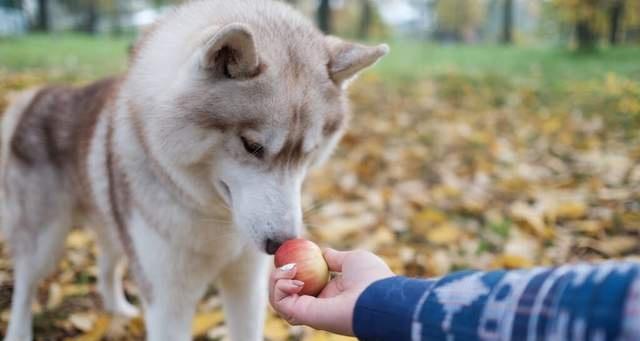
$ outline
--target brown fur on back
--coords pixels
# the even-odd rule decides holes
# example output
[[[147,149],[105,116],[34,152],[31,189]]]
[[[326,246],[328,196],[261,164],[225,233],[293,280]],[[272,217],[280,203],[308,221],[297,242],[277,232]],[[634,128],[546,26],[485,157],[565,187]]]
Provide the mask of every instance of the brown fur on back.
[[[72,175],[72,182],[83,187],[87,184],[86,173],[84,164],[93,131],[100,114],[106,106],[110,104],[116,93],[120,82],[120,78],[107,78],[82,87],[70,87],[56,86],[43,88],[36,93],[31,102],[21,114],[9,144],[10,156],[19,162],[23,167],[38,167],[49,166],[57,169],[67,175]]]

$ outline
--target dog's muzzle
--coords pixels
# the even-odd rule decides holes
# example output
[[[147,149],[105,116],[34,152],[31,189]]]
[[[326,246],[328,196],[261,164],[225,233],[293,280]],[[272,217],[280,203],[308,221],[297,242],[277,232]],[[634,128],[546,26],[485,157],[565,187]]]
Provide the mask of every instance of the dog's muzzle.
[[[277,240],[271,239],[270,238],[266,240],[265,247],[265,251],[270,255],[274,255],[279,248],[284,242],[284,241]]]

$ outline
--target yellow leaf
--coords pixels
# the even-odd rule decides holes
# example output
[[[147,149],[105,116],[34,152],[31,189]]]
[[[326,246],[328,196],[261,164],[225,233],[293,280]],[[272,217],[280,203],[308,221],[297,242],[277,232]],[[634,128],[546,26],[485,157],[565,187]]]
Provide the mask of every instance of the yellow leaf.
[[[462,233],[457,227],[447,224],[432,229],[428,231],[426,237],[430,242],[441,245],[444,245],[458,241],[462,237]]]
[[[555,231],[551,228],[547,227],[544,221],[542,212],[538,209],[530,206],[522,202],[516,202],[511,205],[510,210],[511,217],[522,227],[540,237],[547,239],[553,237]]]
[[[144,321],[143,317],[135,317],[129,321],[128,326],[127,324],[127,329],[131,334],[136,335],[142,335],[145,329]]]
[[[96,318],[95,314],[89,313],[73,313],[69,318],[69,320],[74,327],[79,330],[85,332],[90,331],[94,326]]]
[[[67,247],[77,249],[82,249],[86,247],[91,241],[91,239],[88,234],[84,231],[80,230],[74,230],[68,235],[66,242]]]
[[[205,334],[208,330],[214,327],[220,323],[224,320],[223,311],[219,310],[214,312],[202,314],[198,314],[195,318],[192,325],[192,336],[201,336]]]
[[[596,242],[596,248],[609,256],[619,256],[631,251],[637,248],[640,244],[640,243],[636,238],[625,236],[612,236],[600,241]]]
[[[92,328],[85,333],[85,334],[78,337],[65,339],[68,341],[97,341],[102,340],[109,328],[111,321],[111,317],[107,314],[100,314],[93,322]]]
[[[626,229],[631,230],[640,230],[640,212],[626,212],[621,215],[621,220]]]
[[[581,218],[585,216],[587,212],[587,207],[585,203],[581,202],[567,202],[559,204],[554,211],[556,218],[563,219],[577,219]]]
[[[267,336],[269,340],[274,341],[286,341],[289,336],[289,327],[287,323],[283,320],[275,315],[270,315],[265,324],[265,336]]]
[[[521,256],[510,254],[504,254],[495,258],[491,264],[491,268],[496,268],[513,269],[520,268],[527,268],[533,266],[533,263],[529,260]]]
[[[311,335],[309,337],[305,338],[305,341],[355,341],[356,339],[354,338],[340,335],[332,334],[327,332],[317,331],[313,331]]]
[[[337,243],[373,225],[377,222],[377,217],[373,214],[358,214],[360,215],[333,218],[326,222],[321,227],[313,230],[313,233],[318,235],[319,238],[324,241],[330,243]]]
[[[580,221],[575,224],[576,228],[580,231],[591,236],[596,236],[602,232],[606,227],[606,226],[602,221],[594,220],[583,220],[585,221]]]
[[[413,216],[412,221],[412,225],[414,232],[418,233],[423,235],[436,226],[441,224],[445,222],[448,218],[441,212],[436,210],[430,209],[424,209]]]
[[[62,303],[63,299],[64,299],[62,287],[57,283],[53,282],[49,287],[49,292],[47,301],[46,306],[47,310],[52,310],[54,309]]]
[[[89,285],[81,284],[71,284],[69,285],[64,285],[62,288],[62,295],[63,297],[74,296],[84,296],[90,293],[90,289]]]

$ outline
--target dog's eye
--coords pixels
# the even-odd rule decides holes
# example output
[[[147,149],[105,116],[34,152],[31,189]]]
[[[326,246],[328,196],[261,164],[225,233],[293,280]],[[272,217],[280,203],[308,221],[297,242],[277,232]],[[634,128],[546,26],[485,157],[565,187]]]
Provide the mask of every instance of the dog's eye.
[[[261,144],[253,142],[245,138],[246,137],[241,137],[241,140],[245,149],[247,153],[251,154],[257,158],[261,160],[264,156],[264,148]]]

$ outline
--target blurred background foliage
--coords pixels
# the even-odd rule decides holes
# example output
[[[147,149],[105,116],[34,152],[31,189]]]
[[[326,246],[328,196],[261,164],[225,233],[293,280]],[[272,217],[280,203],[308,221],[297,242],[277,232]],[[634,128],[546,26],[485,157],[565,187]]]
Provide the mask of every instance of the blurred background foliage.
[[[397,273],[415,276],[436,276],[462,268],[513,268],[615,258],[640,259],[640,0],[287,0],[328,33],[369,43],[388,42],[392,53],[353,84],[353,123],[332,160],[308,179],[303,197],[309,239],[337,248],[365,248],[380,254]],[[138,33],[181,2],[167,0],[0,0],[0,112],[14,91],[53,82],[83,84],[106,75],[125,72],[129,47],[136,41]],[[67,254],[58,271],[40,290],[35,327],[38,340],[99,340],[108,335],[113,339],[138,340],[145,334],[140,319],[121,324],[100,312],[96,289],[95,245],[85,232],[77,230],[69,237]],[[220,340],[226,337],[219,300],[213,288],[199,307],[193,335],[199,340]],[[271,314],[267,322],[267,340],[341,340],[346,339],[302,328],[291,328]],[[6,328],[12,272],[5,246],[0,243],[0,334]],[[135,301],[138,289],[128,279],[125,286],[129,296]]]

